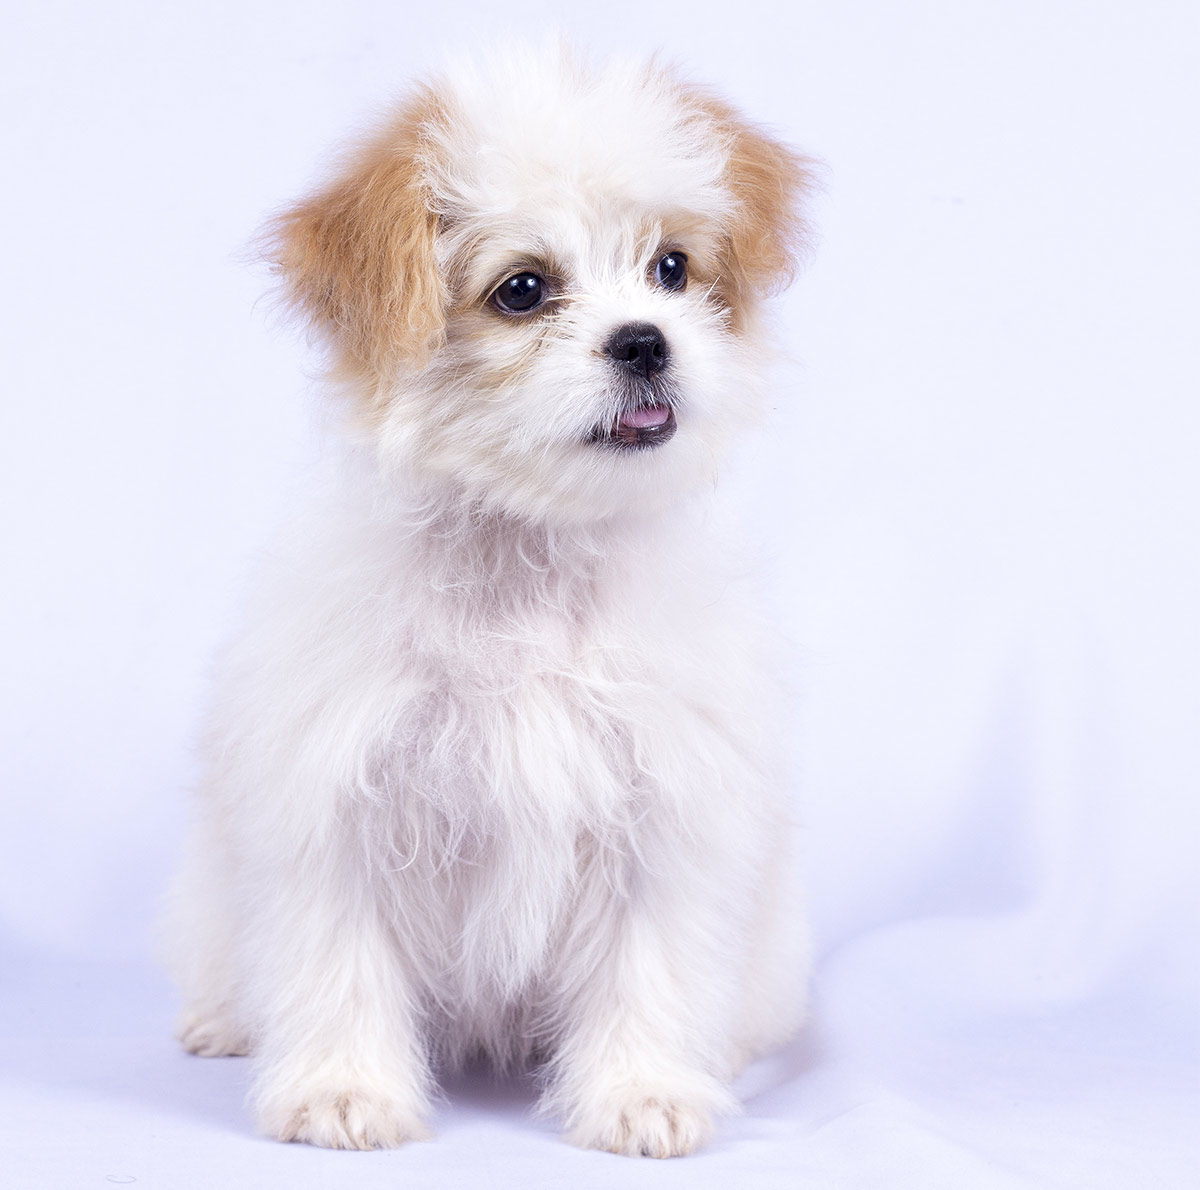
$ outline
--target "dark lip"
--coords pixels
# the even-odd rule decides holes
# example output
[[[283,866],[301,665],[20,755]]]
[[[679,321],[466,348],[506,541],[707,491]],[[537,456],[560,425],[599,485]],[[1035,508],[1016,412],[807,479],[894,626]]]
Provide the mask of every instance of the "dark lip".
[[[637,403],[618,413],[609,425],[595,427],[588,438],[591,442],[621,450],[641,450],[650,449],[664,444],[672,438],[678,428],[673,403],[663,400]],[[668,418],[659,425],[640,428],[621,425],[621,417],[629,408],[648,407],[664,404],[668,410]]]

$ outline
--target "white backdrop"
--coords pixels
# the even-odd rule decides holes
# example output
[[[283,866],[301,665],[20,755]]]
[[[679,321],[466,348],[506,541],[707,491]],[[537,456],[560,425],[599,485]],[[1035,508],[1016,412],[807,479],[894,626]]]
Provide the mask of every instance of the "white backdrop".
[[[883,1187],[1180,1187],[1200,1184],[1197,931],[1200,420],[1197,410],[1200,9],[1193,3],[855,1],[837,5],[613,0],[585,11],[452,0],[417,10],[380,1],[215,0],[193,11],[149,0],[98,6],[47,1],[6,16],[0,55],[3,122],[0,599],[9,629],[2,672],[4,818],[0,836],[0,1134],[9,1185],[34,1190],[133,1182],[154,1186],[613,1185]],[[336,141],[449,51],[554,22],[596,53],[659,48],[825,164],[815,261],[778,311],[788,352],[767,426],[728,477],[768,555],[773,597],[797,649],[797,788],[808,824],[811,898],[820,954],[813,1025],[805,1041],[749,1073],[746,1111],[702,1157],[662,1165],[573,1152],[527,1115],[529,1088],[466,1077],[452,1088],[435,1143],[396,1153],[349,1156],[256,1140],[241,1105],[245,1062],[185,1060],[168,1038],[172,996],[148,956],[150,928],[181,834],[206,667],[236,605],[241,576],[300,485],[320,427],[311,358],[265,312],[266,279],[240,260],[263,216],[304,189]]]

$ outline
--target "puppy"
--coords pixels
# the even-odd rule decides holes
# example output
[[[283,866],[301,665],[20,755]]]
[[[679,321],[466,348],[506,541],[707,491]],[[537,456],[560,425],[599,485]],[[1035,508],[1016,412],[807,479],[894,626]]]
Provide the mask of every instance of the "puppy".
[[[778,765],[769,657],[730,555],[703,508],[727,442],[755,415],[763,385],[762,297],[789,281],[803,236],[797,205],[808,181],[804,161],[710,95],[652,63],[586,68],[565,51],[510,51],[418,90],[313,195],[279,216],[267,236],[287,299],[324,345],[346,414],[346,447],[273,560],[246,629],[224,659],[196,831],[172,901],[172,963],[185,1000],[179,1037],[194,1054],[254,1054],[256,1119],[267,1135],[337,1148],[393,1147],[426,1136],[434,1070],[482,1054],[499,1064],[533,1064],[544,1078],[544,1103],[577,1145],[661,1157],[690,1153],[735,1104],[729,1083],[743,1064],[797,1029],[807,961]]]

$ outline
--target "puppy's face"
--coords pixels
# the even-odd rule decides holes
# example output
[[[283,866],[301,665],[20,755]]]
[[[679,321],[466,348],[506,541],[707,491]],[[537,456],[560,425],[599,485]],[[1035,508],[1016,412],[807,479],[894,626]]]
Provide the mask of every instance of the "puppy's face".
[[[370,414],[384,458],[421,483],[446,486],[471,503],[525,517],[578,522],[655,509],[711,476],[723,441],[755,413],[761,350],[756,317],[758,298],[789,280],[800,230],[795,205],[804,181],[803,163],[719,103],[653,68],[620,66],[589,74],[561,54],[545,59],[527,53],[483,74],[470,70],[420,94],[365,146],[331,186],[282,217],[276,227],[278,258],[292,298],[330,342],[337,369]]]

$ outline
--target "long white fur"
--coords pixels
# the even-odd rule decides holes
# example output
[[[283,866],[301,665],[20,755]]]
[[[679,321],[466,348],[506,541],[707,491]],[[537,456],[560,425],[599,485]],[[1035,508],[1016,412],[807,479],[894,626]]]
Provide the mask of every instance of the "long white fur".
[[[425,1136],[436,1067],[484,1052],[500,1063],[540,1063],[546,1103],[575,1143],[634,1154],[676,1155],[703,1143],[715,1115],[735,1110],[729,1081],[744,1062],[792,1034],[801,1017],[807,942],[792,887],[789,814],[778,771],[777,701],[764,636],[742,584],[737,551],[719,537],[706,507],[719,452],[759,402],[761,347],[755,320],[739,332],[699,286],[671,294],[647,281],[656,228],[684,209],[714,237],[735,203],[723,186],[724,146],[693,120],[684,123],[670,77],[638,65],[587,73],[563,55],[526,51],[482,67],[463,65],[438,90],[451,117],[426,163],[429,202],[446,217],[438,261],[481,291],[534,244],[550,250],[570,271],[571,293],[531,347],[528,329],[454,333],[426,365],[389,379],[383,414],[349,425],[346,444],[268,567],[244,631],[223,662],[195,834],[172,901],[171,960],[185,999],[180,1039],[197,1054],[254,1053],[257,1120],[269,1135],[338,1147],[390,1146]],[[680,430],[665,447],[623,454],[586,441],[588,429],[613,417],[612,363],[599,348],[617,325],[654,321],[670,342]]]

